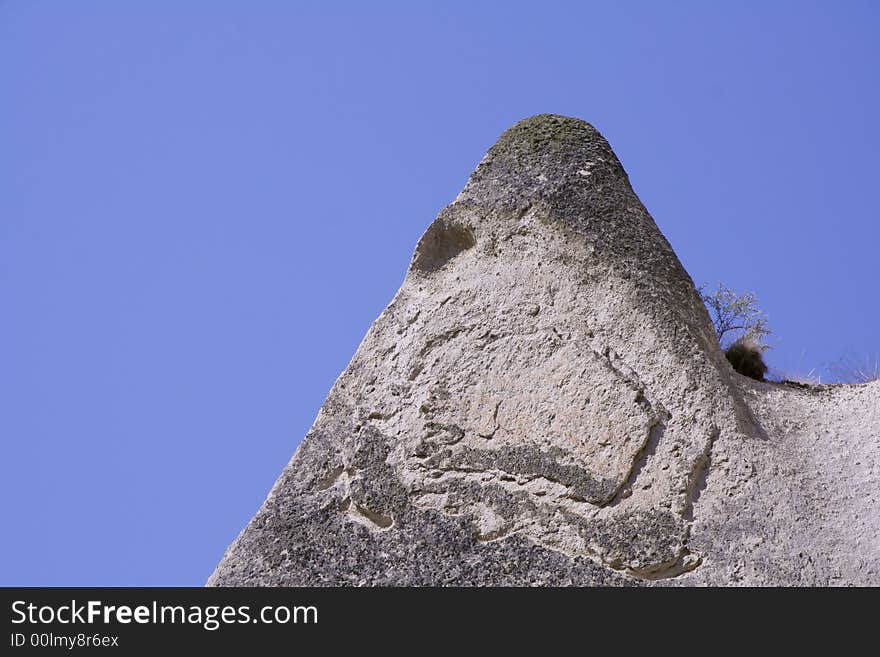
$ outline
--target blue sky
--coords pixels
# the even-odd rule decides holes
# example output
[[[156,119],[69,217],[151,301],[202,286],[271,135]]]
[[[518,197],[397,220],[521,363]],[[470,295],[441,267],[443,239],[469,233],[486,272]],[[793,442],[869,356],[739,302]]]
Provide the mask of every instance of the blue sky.
[[[454,198],[483,154],[505,128],[532,113],[553,112],[586,118],[604,133],[625,166],[636,191],[696,282],[719,281],[756,294],[773,330],[770,367],[802,374],[847,355],[860,358],[879,354],[876,190],[880,145],[880,6],[871,2],[499,2],[387,3],[6,1],[0,1],[0,488],[4,537],[0,544],[0,585],[200,585],[263,499],[370,325],[398,289],[417,239],[440,209]]]

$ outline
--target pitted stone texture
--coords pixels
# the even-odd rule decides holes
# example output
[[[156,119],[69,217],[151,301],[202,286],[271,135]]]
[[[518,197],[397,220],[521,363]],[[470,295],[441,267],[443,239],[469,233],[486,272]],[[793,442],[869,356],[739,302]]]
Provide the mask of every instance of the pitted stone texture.
[[[849,585],[880,585],[880,380],[869,384],[802,387],[759,382],[740,376],[739,381],[748,402],[754,408],[762,430],[758,439],[743,442],[717,441],[706,476],[699,488],[689,543],[694,551],[706,556],[703,565],[674,582],[685,585],[787,585],[810,586]]]
[[[698,531],[708,526],[702,505],[713,496],[717,445],[759,453],[765,435],[717,343],[710,320],[689,276],[635,194],[608,143],[588,123],[566,117],[542,115],[517,123],[490,149],[457,199],[440,213],[419,242],[402,288],[370,329],[346,371],[338,378],[313,426],[254,519],[231,546],[209,583],[223,585],[308,584],[621,584],[723,579],[729,551]],[[771,582],[779,564],[766,565],[764,581]]]

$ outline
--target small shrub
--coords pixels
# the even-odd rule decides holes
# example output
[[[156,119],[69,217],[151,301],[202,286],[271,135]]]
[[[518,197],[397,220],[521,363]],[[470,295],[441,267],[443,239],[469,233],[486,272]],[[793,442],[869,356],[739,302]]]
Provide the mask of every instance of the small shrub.
[[[725,349],[725,342],[729,343],[744,340],[758,344],[764,351],[764,338],[771,333],[766,318],[757,305],[757,300],[754,294],[749,292],[738,294],[720,282],[715,291],[709,292],[704,284],[697,289],[710,315],[720,345]]]
[[[743,375],[762,382],[768,369],[763,359],[763,351],[767,348],[751,339],[741,338],[728,347],[725,351],[725,356],[735,370]]]

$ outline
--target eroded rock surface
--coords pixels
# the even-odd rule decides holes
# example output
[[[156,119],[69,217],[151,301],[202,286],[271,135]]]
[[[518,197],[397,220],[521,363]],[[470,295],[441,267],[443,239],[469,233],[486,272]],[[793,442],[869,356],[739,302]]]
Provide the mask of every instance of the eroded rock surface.
[[[858,423],[839,411],[841,390],[797,390],[747,381],[732,371],[717,344],[709,318],[687,273],[630,186],[625,172],[604,138],[587,122],[542,114],[522,121],[503,134],[478,166],[461,194],[437,217],[420,240],[401,290],[372,326],[345,372],[337,380],[311,429],[255,517],[229,549],[208,583],[220,585],[326,585],[695,584],[880,583],[877,484],[880,389],[868,386],[857,393]],[[863,518],[858,534],[848,533],[839,504]],[[859,479],[850,484],[836,467],[856,467]],[[855,440],[860,443],[858,467],[848,461]]]

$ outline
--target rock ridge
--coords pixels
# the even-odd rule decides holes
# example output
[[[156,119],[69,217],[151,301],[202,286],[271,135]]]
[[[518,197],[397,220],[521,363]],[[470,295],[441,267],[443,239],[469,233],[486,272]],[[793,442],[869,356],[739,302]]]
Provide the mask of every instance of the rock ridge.
[[[606,140],[590,123],[545,113],[516,123],[490,148],[457,198],[442,210],[418,243],[402,287],[368,332],[349,365],[333,386],[316,420],[255,517],[233,543],[209,581],[210,585],[579,585],[878,583],[879,522],[863,518],[857,557],[836,555],[823,543],[807,576],[796,544],[755,538],[801,527],[781,520],[786,503],[772,494],[800,495],[802,512],[821,510],[819,500],[802,496],[818,475],[803,464],[804,418],[820,418],[843,392],[805,393],[749,382],[730,370],[691,278],[630,186],[628,176]],[[828,429],[841,446],[867,433],[875,438],[859,462],[866,489],[878,481],[876,438],[880,433],[880,416],[863,413],[859,430],[842,418]],[[880,398],[877,386],[857,395],[856,406]],[[809,519],[807,534],[818,536],[831,524]],[[860,510],[878,505],[862,500]]]

